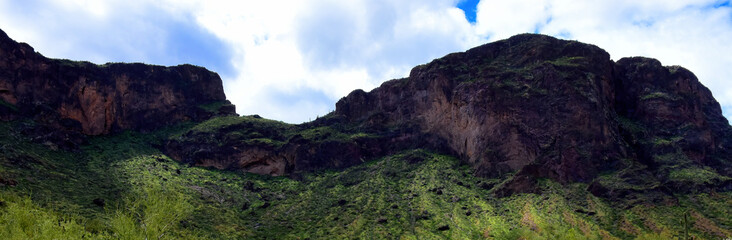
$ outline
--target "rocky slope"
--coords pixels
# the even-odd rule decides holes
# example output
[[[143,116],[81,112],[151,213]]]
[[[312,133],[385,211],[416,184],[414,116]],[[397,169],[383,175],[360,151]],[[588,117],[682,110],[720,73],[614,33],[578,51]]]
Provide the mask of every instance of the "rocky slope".
[[[422,150],[408,150],[337,171],[318,171],[300,174],[296,179],[207,169],[174,161],[154,147],[163,139],[173,138],[188,127],[167,128],[147,133],[128,131],[123,133],[89,137],[89,142],[78,152],[53,150],[30,141],[17,130],[25,122],[0,122],[0,209],[0,239],[343,239],[665,239],[724,239],[732,236],[729,204],[732,200],[732,192],[675,194],[676,201],[616,206],[616,202],[590,194],[585,183],[560,184],[545,179],[539,181],[540,194],[516,194],[510,197],[496,198],[489,187],[504,180],[471,176],[472,169],[455,158]]]
[[[595,46],[538,35],[521,35],[444,57],[414,68],[408,78],[391,80],[370,92],[356,90],[339,101],[334,112],[307,124],[293,125],[254,116],[235,116],[233,106],[224,98],[219,76],[204,69],[188,65],[167,68],[140,64],[95,64],[45,58],[25,44],[13,42],[2,33],[0,41],[0,239],[284,239],[425,238],[468,239],[728,239],[732,234],[731,128],[711,94],[686,68],[665,66],[649,58],[627,58],[614,62],[604,50]]]
[[[98,65],[90,63],[46,58],[24,43],[18,43],[8,37],[4,32],[0,31],[0,119],[5,120],[16,119],[20,117],[31,117],[56,129],[79,131],[87,135],[99,135],[126,129],[149,130],[162,126],[189,120],[203,120],[217,114],[234,114],[234,105],[227,104],[220,77],[215,73],[200,67],[185,65],[170,67],[155,66],[136,63],[131,64],[113,63]],[[228,105],[213,112],[205,109],[207,105]]]
[[[610,167],[625,156],[626,148],[620,141],[618,128],[614,127],[613,114],[614,110],[613,65],[607,53],[594,46],[536,35],[520,35],[507,40],[486,45],[462,53],[452,54],[412,70],[409,78],[388,82],[369,93],[355,91],[338,103],[336,113],[344,116],[350,121],[370,121],[375,116],[379,118],[379,124],[397,124],[401,122],[414,122],[422,132],[430,132],[445,140],[452,151],[473,165],[479,175],[488,176],[519,170],[528,165],[546,165],[541,174],[563,181],[590,180],[597,172]]]
[[[595,46],[574,41],[565,41],[542,35],[525,34],[481,46],[462,53],[455,53],[414,68],[408,78],[388,81],[369,93],[357,89],[337,103],[335,112],[313,122],[297,126],[282,126],[289,131],[271,131],[248,124],[219,122],[202,137],[200,132],[191,131],[167,142],[166,150],[173,158],[195,164],[277,175],[322,169],[347,167],[375,157],[384,156],[406,149],[425,148],[454,155],[471,165],[478,176],[491,177],[513,176],[509,182],[500,186],[496,192],[500,195],[536,191],[536,179],[547,178],[562,182],[588,182],[600,194],[626,197],[630,187],[642,186],[643,192],[697,191],[707,189],[730,189],[732,131],[710,91],[689,71],[678,66],[664,67],[657,60],[646,58],[625,58],[613,63],[606,51]],[[249,133],[230,135],[238,129],[252,129]],[[609,178],[611,183],[628,182],[633,184],[606,186]]]
[[[625,58],[613,63],[606,51],[592,45],[540,35],[524,34],[444,57],[414,68],[408,78],[391,80],[370,92],[356,90],[339,101],[334,112],[309,124],[291,125],[255,117],[215,117],[171,138],[158,146],[174,159],[194,165],[272,175],[296,175],[320,169],[346,168],[368,160],[412,149],[422,148],[453,155],[472,166],[477,176],[491,178],[511,176],[510,180],[495,189],[498,195],[536,191],[536,179],[547,178],[563,183],[578,182],[592,183],[591,188],[596,194],[622,198],[642,186],[642,192],[694,191],[708,189],[727,190],[731,188],[732,129],[711,94],[689,70],[676,66],[664,67],[657,60],[645,58]],[[191,120],[198,122],[220,115],[234,115],[234,108],[225,99],[220,79],[216,74],[195,66],[160,67],[141,64],[95,64],[45,58],[26,44],[17,43],[1,33],[0,41],[0,118],[7,120],[31,117],[42,125],[24,131],[54,145],[79,145],[75,131],[94,136],[126,129],[146,130]]]
[[[372,125],[391,125],[409,122],[417,125],[420,132],[433,134],[446,141],[451,151],[472,165],[478,175],[493,176],[512,171],[519,171],[514,190],[527,191],[523,174],[532,178],[549,178],[562,182],[591,181],[602,172],[625,169],[638,162],[654,170],[664,170],[655,175],[668,175],[670,171],[688,166],[708,166],[730,177],[732,139],[731,128],[709,90],[701,84],[691,72],[678,66],[664,67],[657,60],[645,58],[625,58],[613,63],[605,51],[595,46],[572,41],[565,41],[546,36],[525,34],[450,55],[413,69],[409,78],[389,81],[369,93],[357,90],[338,102],[335,114],[343,116],[349,121]]]

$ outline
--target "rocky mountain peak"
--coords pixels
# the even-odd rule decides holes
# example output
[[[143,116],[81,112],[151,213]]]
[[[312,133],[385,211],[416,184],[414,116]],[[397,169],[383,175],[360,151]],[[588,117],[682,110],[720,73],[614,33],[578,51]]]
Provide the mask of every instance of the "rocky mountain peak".
[[[36,52],[28,44],[15,42],[0,30],[0,119],[8,120],[23,117],[30,117],[53,128],[91,135],[99,135],[126,129],[141,130],[149,130],[162,126],[189,120],[200,121],[216,115],[226,115],[235,114],[234,107],[225,98],[221,79],[217,74],[200,67],[189,65],[182,65],[171,67],[148,65],[140,63],[108,63],[103,65],[62,59],[49,59]]]
[[[415,67],[407,78],[390,80],[370,92],[356,90],[337,102],[335,111],[310,123],[293,125],[252,116],[235,117],[234,108],[225,98],[220,76],[203,68],[189,65],[166,67],[141,64],[110,63],[102,65],[43,57],[26,44],[16,43],[0,31],[0,120],[31,118],[62,135],[50,138],[68,142],[70,132],[97,135],[128,129],[143,131],[191,120],[200,124],[166,141],[160,148],[171,158],[194,165],[272,175],[296,175],[313,170],[351,167],[369,160],[413,149],[424,149],[456,156],[480,177],[510,179],[493,190],[498,195],[536,191],[536,179],[551,179],[561,183],[586,182],[594,194],[612,197],[626,197],[642,188],[644,192],[695,191],[702,189],[732,189],[732,129],[710,92],[690,71],[678,66],[664,66],[655,59],[635,57],[612,61],[608,53],[597,46],[535,34],[523,34],[443,57]]]
[[[631,167],[636,160],[665,176],[675,169],[689,167],[712,167],[729,177],[730,125],[721,114],[721,109],[707,88],[703,86],[691,72],[678,66],[666,67],[654,59],[634,57],[612,62],[607,52],[593,45],[534,34],[523,34],[477,47],[461,53],[454,53],[413,69],[408,78],[389,81],[368,93],[356,90],[338,102],[335,114],[367,127],[411,125],[420,134],[432,136],[445,143],[449,151],[473,166],[478,175],[490,177],[518,171],[512,183],[506,185],[506,192],[531,191],[531,182],[538,178],[548,178],[563,182],[592,182],[599,174]]]

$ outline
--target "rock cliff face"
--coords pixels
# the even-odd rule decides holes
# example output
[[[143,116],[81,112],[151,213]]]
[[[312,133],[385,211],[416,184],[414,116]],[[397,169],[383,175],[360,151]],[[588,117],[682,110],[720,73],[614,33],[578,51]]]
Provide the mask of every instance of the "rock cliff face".
[[[203,120],[217,114],[234,114],[233,105],[227,104],[220,77],[215,73],[200,67],[185,65],[170,67],[155,66],[136,63],[132,64],[110,63],[104,65],[47,58],[35,52],[33,48],[24,43],[18,43],[9,38],[4,32],[0,31],[0,104],[0,119],[8,120],[20,117],[32,117],[42,123],[61,129],[79,131],[88,135],[104,134],[124,129],[146,130],[187,120]],[[208,104],[228,105],[213,112],[201,107]]]
[[[178,160],[198,165],[273,175],[284,175],[326,168],[344,168],[371,159],[409,149],[424,148],[457,156],[473,167],[476,174],[483,177],[503,179],[508,175],[511,179],[493,189],[497,195],[536,191],[537,179],[546,178],[562,182],[587,182],[594,194],[607,197],[632,198],[635,193],[650,196],[664,196],[673,191],[731,190],[732,129],[711,94],[690,71],[677,66],[664,67],[657,60],[646,58],[625,58],[613,63],[608,53],[596,46],[539,35],[525,34],[481,46],[462,53],[454,53],[413,69],[408,78],[392,80],[369,92],[357,90],[337,102],[335,112],[312,122],[300,125],[279,124],[278,130],[251,117],[212,120],[201,124],[208,130],[194,129],[165,143],[166,152]]]
[[[236,117],[230,116],[215,118],[204,122],[184,133],[168,140],[164,147],[166,153],[174,159],[194,165],[278,176],[285,175],[296,175],[300,173],[325,169],[339,169],[353,166],[378,157],[396,153],[408,149],[422,148],[439,149],[444,144],[426,141],[439,139],[432,137],[426,137],[418,132],[403,126],[389,131],[367,133],[358,131],[352,126],[343,123],[341,118],[323,118],[327,121],[297,125],[293,125],[252,116]]]
[[[432,133],[446,140],[450,149],[475,167],[479,175],[492,176],[518,170],[530,164],[545,165],[542,174],[564,181],[587,181],[600,171],[613,166],[619,159],[628,157],[627,147],[620,140],[620,134],[614,122],[614,100],[613,65],[607,53],[597,47],[576,42],[563,41],[544,36],[522,35],[510,39],[482,46],[463,53],[452,54],[428,64],[414,68],[408,78],[388,82],[369,93],[357,91],[338,102],[336,113],[346,116],[351,121],[364,121],[376,115],[383,116],[382,124],[393,124],[406,121],[420,126],[420,131]]]
[[[622,58],[616,65],[616,86],[618,90],[616,105],[618,115],[638,123],[646,129],[642,136],[630,129],[626,130],[626,139],[635,148],[640,162],[653,163],[654,155],[677,153],[697,164],[711,166],[727,176],[732,175],[730,165],[732,150],[732,128],[722,114],[720,106],[707,88],[703,86],[691,72],[679,66],[664,67],[656,59],[640,58]]]
[[[449,55],[413,69],[408,78],[392,80],[369,92],[357,90],[337,102],[335,111],[310,123],[293,125],[252,116],[236,117],[233,105],[226,101],[219,76],[203,68],[187,65],[167,67],[138,64],[95,64],[45,58],[26,44],[14,42],[0,31],[0,120],[33,118],[42,125],[24,132],[61,147],[78,145],[80,134],[97,135],[125,129],[146,130],[190,120],[198,122],[195,126],[168,139],[160,148],[173,159],[194,165],[272,175],[292,175],[327,168],[345,168],[372,159],[412,149],[427,149],[457,156],[474,169],[475,174],[487,178],[510,179],[496,186],[485,186],[499,195],[536,191],[537,179],[546,178],[561,182],[586,182],[594,195],[612,198],[631,198],[635,195],[660,196],[679,191],[732,190],[732,129],[711,94],[689,70],[676,66],[666,67],[654,59],[635,57],[612,61],[608,53],[596,46],[539,35],[525,34]]]
[[[678,171],[695,171],[710,167],[720,174],[730,176],[732,140],[730,126],[710,92],[691,72],[678,66],[664,67],[657,60],[645,58],[625,58],[613,63],[605,51],[595,46],[572,41],[565,41],[546,36],[525,34],[485,45],[460,53],[455,53],[413,69],[408,78],[389,81],[368,93],[358,90],[339,101],[334,114],[364,126],[412,124],[421,133],[428,133],[446,142],[448,149],[474,167],[478,175],[490,177],[518,170],[512,181],[504,186],[503,192],[529,191],[535,178],[548,178],[563,182],[591,182],[601,173],[631,168],[637,163],[644,165],[663,183],[682,186]],[[714,183],[730,188],[729,178],[721,177]]]

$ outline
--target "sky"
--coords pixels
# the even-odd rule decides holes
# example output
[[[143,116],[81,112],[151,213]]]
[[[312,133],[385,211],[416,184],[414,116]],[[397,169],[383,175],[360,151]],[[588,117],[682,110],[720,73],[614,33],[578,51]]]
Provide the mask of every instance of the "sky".
[[[0,0],[0,28],[17,41],[28,43],[47,57],[89,61],[100,64],[108,62],[140,62],[161,65],[195,64],[219,73],[222,78],[227,98],[237,106],[237,112],[243,115],[258,114],[264,117],[292,123],[306,122],[333,111],[338,100],[355,89],[371,90],[387,80],[406,77],[412,67],[446,55],[522,33],[538,33],[595,44],[609,52],[613,60],[631,56],[645,56],[659,59],[665,65],[681,65],[693,71],[720,103],[727,118],[732,118],[732,7],[729,0],[590,0],[584,1],[562,0],[310,0],[229,1],[209,0],[24,0]]]

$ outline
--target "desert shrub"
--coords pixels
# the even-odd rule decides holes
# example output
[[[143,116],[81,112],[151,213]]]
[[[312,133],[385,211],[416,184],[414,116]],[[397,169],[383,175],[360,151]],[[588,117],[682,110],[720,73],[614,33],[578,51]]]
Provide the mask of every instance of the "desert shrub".
[[[0,193],[0,239],[12,240],[17,239],[81,239],[85,237],[91,237],[91,234],[85,231],[84,226],[77,221],[74,217],[63,217],[52,211],[34,204],[28,196],[23,197],[7,192]]]
[[[120,239],[179,239],[186,236],[176,236],[179,229],[180,221],[184,219],[193,212],[193,207],[189,202],[188,197],[178,189],[166,189],[162,186],[151,185],[147,186],[133,194],[124,201],[124,207],[118,208],[109,221],[111,229],[115,238]]]

